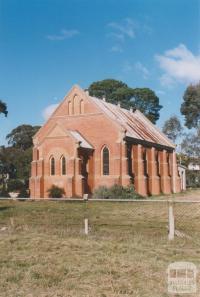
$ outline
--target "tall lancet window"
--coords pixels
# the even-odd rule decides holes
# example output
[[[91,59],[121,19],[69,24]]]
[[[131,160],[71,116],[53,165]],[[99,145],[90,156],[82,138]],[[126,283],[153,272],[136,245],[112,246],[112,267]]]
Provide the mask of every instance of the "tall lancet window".
[[[148,167],[147,160],[147,153],[146,148],[144,148],[143,153],[143,159],[144,171],[144,175],[147,176],[148,174],[148,169],[147,165]]]
[[[168,172],[168,176],[171,176],[171,168],[170,155],[171,154],[167,153],[167,162]]]
[[[66,175],[66,158],[63,156],[62,155],[61,162],[61,171],[62,175]]]
[[[84,112],[84,101],[82,99],[80,102],[80,114],[83,114]]]
[[[54,157],[51,157],[50,162],[50,175],[55,175],[55,161]]]
[[[109,175],[109,151],[107,147],[104,147],[102,153],[102,168],[103,166],[102,170],[103,168],[102,172],[103,170],[103,175]]]
[[[160,164],[159,155],[159,151],[156,151],[155,154],[156,168],[156,172],[158,177],[160,174]]]

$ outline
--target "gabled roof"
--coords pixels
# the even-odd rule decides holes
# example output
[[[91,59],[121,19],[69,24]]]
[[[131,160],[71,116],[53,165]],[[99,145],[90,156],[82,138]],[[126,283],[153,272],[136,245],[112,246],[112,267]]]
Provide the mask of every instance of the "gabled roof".
[[[134,139],[148,142],[171,148],[175,148],[175,145],[146,117],[138,110],[134,111],[130,111],[126,109],[122,108],[118,105],[116,105],[109,103],[104,100],[99,99],[95,97],[90,96],[82,89],[76,85],[71,88],[71,89],[43,127],[37,132],[33,139],[37,140],[37,136],[39,136],[44,127],[53,119],[57,112],[68,99],[70,95],[71,96],[75,94],[80,94],[83,98],[87,99],[97,107],[103,113],[119,127],[126,131],[126,136]],[[84,146],[88,148],[92,148],[90,144],[76,131],[70,131],[73,133],[71,135]]]
[[[105,114],[114,121],[118,123],[120,126],[126,130],[126,136],[132,138],[146,141],[173,148],[175,148],[175,146],[156,126],[145,116],[138,110],[134,111],[130,111],[126,109],[122,108],[118,105],[116,105],[109,103],[104,100],[99,99],[95,97],[88,96]]]

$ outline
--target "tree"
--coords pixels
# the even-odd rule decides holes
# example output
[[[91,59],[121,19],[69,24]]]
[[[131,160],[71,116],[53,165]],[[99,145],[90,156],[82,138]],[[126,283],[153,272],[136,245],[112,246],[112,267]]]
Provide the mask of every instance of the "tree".
[[[32,142],[32,138],[36,133],[39,130],[40,126],[22,125],[19,126],[11,131],[6,137],[7,141],[8,139],[8,144],[12,146],[13,147],[18,148],[22,150],[25,150],[31,147],[32,147],[33,143]]]
[[[184,115],[185,117],[185,125],[190,129],[194,127],[195,129],[200,123],[200,83],[196,85],[192,85],[188,86],[184,94],[183,98],[183,102],[180,110],[183,116]]]
[[[151,89],[147,88],[135,88],[133,92],[133,96],[131,99],[132,106],[138,109],[151,121],[155,124],[157,120],[158,120],[160,116],[159,111],[160,111],[162,107],[159,103],[159,99],[156,95]]]
[[[32,156],[32,148],[26,149],[28,150],[23,150],[13,147],[0,147],[0,175],[5,176],[8,174],[10,179],[18,179],[22,180],[25,185],[28,185],[28,182],[30,175]],[[0,185],[4,183],[4,179],[0,180]]]
[[[185,154],[196,163],[199,163],[200,165],[200,127],[194,132],[196,133],[192,133],[186,134],[183,140],[181,145],[182,151]]]
[[[32,139],[33,135],[37,132],[40,127],[38,126],[25,125],[21,125],[11,131],[11,133],[7,135],[8,143],[12,146],[6,147],[4,146],[0,147],[0,174],[4,175],[8,174],[10,179],[20,179],[27,187],[30,174],[32,155],[32,145],[33,147]],[[3,183],[0,181],[1,185]]]
[[[6,103],[5,103],[0,100],[0,114],[3,113],[6,117],[8,113],[7,109],[7,107]]]
[[[89,86],[89,89],[88,89],[91,96],[95,96],[98,98],[102,98],[104,97],[109,98],[111,94],[117,90],[118,89],[124,88],[128,88],[127,84],[124,83],[120,81],[112,79],[105,79],[105,80],[94,82]]]
[[[143,113],[154,123],[159,119],[159,112],[162,107],[159,103],[159,99],[156,95],[151,89],[147,88],[134,88],[136,89],[131,88],[126,84],[120,81],[112,79],[105,79],[107,80],[98,81],[91,84],[88,89],[90,95],[99,98],[105,97],[108,102],[115,104],[120,103],[122,107],[127,108],[133,107],[135,109],[139,109]]]
[[[167,135],[167,137],[173,141],[175,143],[177,139],[177,138],[181,136],[182,132],[183,129],[181,124],[180,121],[176,115],[172,116],[167,120],[165,122],[162,129],[163,133]]]

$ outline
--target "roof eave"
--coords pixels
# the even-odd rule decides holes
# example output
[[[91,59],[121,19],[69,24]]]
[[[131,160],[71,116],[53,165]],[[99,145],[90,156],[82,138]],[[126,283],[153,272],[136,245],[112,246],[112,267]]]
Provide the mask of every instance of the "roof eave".
[[[133,138],[129,136],[126,136],[125,139],[126,140],[131,143],[134,144],[140,144],[150,148],[150,147],[154,147],[158,149],[164,149],[168,151],[174,151],[175,149],[175,147],[171,146],[169,146],[153,142],[152,142],[145,140],[141,139]]]

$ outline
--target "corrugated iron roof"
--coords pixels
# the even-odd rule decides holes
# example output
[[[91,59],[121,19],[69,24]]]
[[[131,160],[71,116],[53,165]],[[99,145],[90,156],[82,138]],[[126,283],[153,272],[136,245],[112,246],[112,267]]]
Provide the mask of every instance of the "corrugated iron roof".
[[[118,105],[115,105],[100,99],[94,97],[88,96],[95,104],[99,106],[102,111],[109,117],[120,125],[126,130],[126,136],[132,138],[146,141],[173,148],[175,148],[175,146],[157,127],[145,116],[138,110],[134,111],[130,111],[126,109],[122,108]]]

